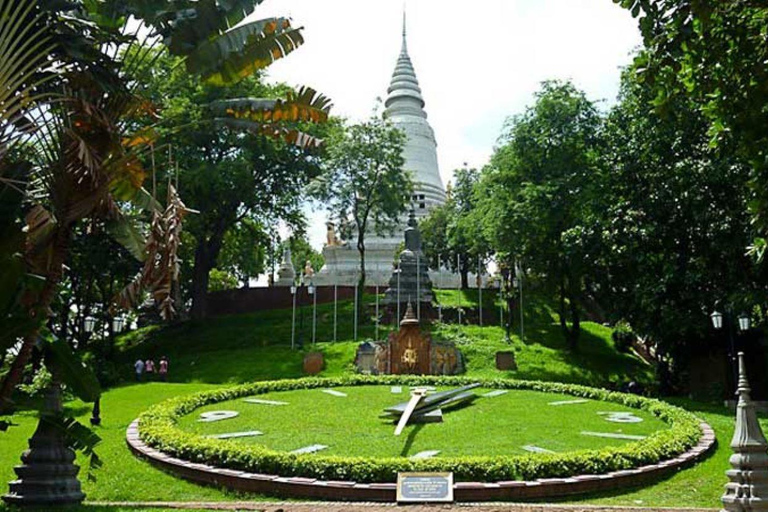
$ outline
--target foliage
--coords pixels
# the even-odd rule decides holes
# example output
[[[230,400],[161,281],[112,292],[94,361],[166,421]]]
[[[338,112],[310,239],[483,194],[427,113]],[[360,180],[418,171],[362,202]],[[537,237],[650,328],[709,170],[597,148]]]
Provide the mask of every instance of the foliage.
[[[158,129],[160,137],[173,145],[167,166],[169,181],[177,180],[186,202],[200,213],[190,218],[185,229],[190,237],[190,251],[185,254],[182,280],[192,298],[192,317],[199,318],[207,315],[206,296],[211,269],[225,267],[244,276],[262,268],[258,254],[249,253],[248,240],[258,238],[262,246],[271,242],[262,236],[264,229],[282,219],[291,225],[302,225],[301,194],[303,186],[319,172],[318,153],[303,151],[308,145],[316,147],[318,139],[303,132],[309,124],[327,120],[328,100],[306,88],[295,93],[282,86],[269,86],[262,83],[259,76],[247,78],[226,89],[207,85],[178,67],[179,60],[160,53],[151,67],[136,71],[146,83],[151,99],[163,108],[163,126]],[[231,243],[225,263],[218,260],[226,240]]]
[[[234,275],[228,272],[215,268],[210,270],[209,284],[208,289],[212,292],[231,290],[238,288],[238,280]]]
[[[390,124],[377,118],[373,118],[363,123],[341,127],[334,132],[329,144],[328,157],[323,174],[313,185],[313,190],[317,197],[322,202],[338,225],[343,237],[348,238],[354,231],[356,244],[360,257],[360,271],[358,293],[362,294],[366,278],[365,257],[365,235],[372,232],[379,234],[390,232],[402,221],[413,188],[410,173],[403,168],[405,162],[402,155],[405,143],[405,134]]]
[[[480,178],[479,170],[466,168],[454,170],[454,184],[449,190],[448,199],[445,204],[435,207],[420,224],[424,245],[425,256],[435,268],[445,266],[461,275],[462,288],[469,288],[468,277],[469,272],[478,273],[478,266],[485,268],[485,261],[491,252],[490,244],[486,239],[483,229],[483,214],[477,207],[479,202],[477,195],[477,189]]]
[[[598,170],[600,141],[600,118],[593,104],[570,83],[550,82],[542,83],[542,88],[536,95],[536,103],[522,115],[509,119],[504,134],[488,168],[484,170],[479,195],[483,198],[480,209],[484,214],[486,228],[497,250],[524,261],[526,266],[541,277],[559,296],[559,312],[561,327],[572,348],[576,349],[580,330],[582,296],[584,292],[584,276],[593,257],[590,253],[590,223],[585,220]]]
[[[624,320],[617,322],[611,335],[617,349],[622,352],[629,352],[629,351],[636,336],[630,324]]]
[[[311,264],[315,272],[319,271],[323,266],[325,262],[322,254],[314,249],[310,244],[306,236],[296,232],[280,245],[290,248],[292,263],[298,275],[303,271],[308,260]]]
[[[726,340],[712,335],[708,315],[719,302],[746,308],[750,303],[764,304],[766,295],[765,270],[756,268],[744,252],[754,233],[746,207],[749,200],[746,166],[731,144],[725,141],[716,148],[709,146],[706,120],[692,101],[682,96],[669,99],[667,112],[660,112],[651,105],[653,91],[630,69],[623,78],[620,102],[610,112],[605,123],[606,148],[603,154],[605,168],[611,171],[599,180],[599,199],[590,219],[595,228],[599,247],[588,282],[592,294],[599,302],[608,306],[609,315],[614,319],[625,318],[639,333],[652,339],[661,353],[680,371],[694,357],[723,351]]]
[[[250,218],[245,218],[237,224],[225,234],[218,265],[235,278],[236,284],[239,280],[243,287],[248,287],[251,278],[256,278],[266,270],[265,266],[268,252],[272,250],[271,246],[272,242],[269,231],[256,221]],[[208,289],[214,290],[212,283]]]
[[[215,460],[219,466],[262,473],[309,477],[327,480],[350,480],[360,482],[392,482],[400,471],[452,471],[459,481],[497,481],[501,480],[569,477],[579,474],[594,474],[636,467],[675,457],[695,445],[701,435],[698,418],[684,410],[656,400],[580,386],[544,382],[495,379],[481,382],[484,387],[506,389],[523,389],[568,394],[574,396],[607,401],[645,410],[671,425],[669,429],[656,432],[641,442],[598,450],[546,455],[441,458],[418,460],[400,458],[334,457],[295,455],[273,451],[257,445],[237,445],[224,441],[208,439],[185,432],[177,427],[177,419],[203,405],[265,392],[349,385],[392,384],[457,386],[476,382],[472,379],[452,377],[354,376],[346,378],[268,381],[172,399],[151,408],[140,416],[140,437],[149,445],[168,454],[196,462]]]
[[[663,111],[672,110],[680,96],[691,98],[696,107],[709,121],[709,135],[714,144],[733,143],[741,156],[751,167],[750,191],[753,196],[749,205],[757,231],[752,251],[762,260],[766,247],[766,232],[768,224],[768,135],[764,128],[768,122],[768,48],[765,43],[765,28],[768,21],[768,6],[760,1],[726,0],[707,2],[692,0],[614,0],[638,18],[646,49],[637,59],[636,70],[642,80],[655,91],[654,104]]]

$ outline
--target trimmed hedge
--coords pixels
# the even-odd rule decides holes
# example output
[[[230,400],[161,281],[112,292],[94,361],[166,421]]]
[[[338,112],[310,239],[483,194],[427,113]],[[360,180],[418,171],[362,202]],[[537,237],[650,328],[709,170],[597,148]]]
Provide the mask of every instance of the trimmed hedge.
[[[394,482],[399,471],[452,471],[457,481],[478,481],[485,482],[567,477],[583,474],[598,474],[639,467],[676,457],[696,445],[702,434],[699,419],[685,410],[654,399],[577,385],[547,382],[498,379],[473,379],[464,377],[400,376],[354,376],[328,379],[314,378],[260,382],[170,399],[152,407],[139,417],[140,438],[151,447],[184,460],[237,470],[285,476],[297,476],[328,480],[344,480],[364,483]],[[181,430],[177,425],[177,419],[205,405],[268,392],[356,385],[424,385],[457,386],[478,382],[485,388],[520,389],[558,393],[615,403],[647,411],[670,425],[670,429],[655,432],[644,440],[599,450],[583,450],[564,453],[496,456],[472,456],[413,460],[405,458],[379,458],[289,454],[254,445],[243,445],[204,437]]]

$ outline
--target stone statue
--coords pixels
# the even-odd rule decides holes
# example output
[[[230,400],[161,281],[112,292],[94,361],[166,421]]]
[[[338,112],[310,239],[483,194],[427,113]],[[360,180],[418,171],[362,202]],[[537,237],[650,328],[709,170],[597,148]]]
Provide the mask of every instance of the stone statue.
[[[415,216],[414,210],[411,210],[408,221],[408,226],[405,230],[405,248],[414,253],[421,251],[421,236]]]
[[[310,278],[314,277],[314,270],[312,266],[311,261],[307,260],[305,265],[303,274],[305,278]]]
[[[335,231],[335,224],[332,222],[326,222],[327,229],[326,238],[326,245],[332,247],[342,245]]]

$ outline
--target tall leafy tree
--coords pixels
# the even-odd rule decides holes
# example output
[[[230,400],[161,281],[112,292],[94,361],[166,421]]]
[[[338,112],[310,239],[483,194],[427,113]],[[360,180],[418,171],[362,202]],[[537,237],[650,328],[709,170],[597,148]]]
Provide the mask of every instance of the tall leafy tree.
[[[489,167],[485,169],[481,186],[482,208],[488,231],[496,249],[524,260],[526,267],[536,272],[559,298],[559,314],[562,331],[572,348],[576,349],[580,333],[581,309],[580,303],[584,289],[584,276],[589,264],[588,248],[582,232],[584,212],[589,203],[592,186],[597,170],[600,142],[600,118],[594,106],[583,93],[567,82],[548,81],[536,95],[536,103],[521,115],[510,119]]]
[[[710,336],[708,313],[731,303],[740,308],[751,302],[765,303],[764,277],[745,254],[744,248],[751,238],[752,230],[746,206],[749,199],[746,166],[732,144],[723,143],[716,149],[709,145],[708,123],[693,101],[683,96],[676,96],[661,113],[650,104],[655,92],[648,85],[639,81],[633,69],[623,75],[620,103],[609,113],[605,126],[606,148],[604,154],[606,172],[600,179],[599,208],[594,209],[590,221],[599,235],[601,249],[594,260],[588,281],[592,292],[614,318],[627,318],[636,330],[655,341],[662,360],[681,370],[692,357],[722,348],[722,341]]]
[[[709,135],[714,143],[722,143],[736,148],[751,167],[749,187],[754,195],[749,205],[757,230],[752,250],[761,260],[768,245],[768,133],[765,129],[768,121],[768,47],[765,43],[765,28],[768,23],[768,5],[761,0],[720,0],[713,2],[694,0],[614,0],[638,18],[646,49],[637,59],[636,71],[646,83],[654,88],[653,103],[660,109],[669,108],[675,96],[684,96],[693,100],[695,106],[709,121]]]
[[[150,68],[140,70],[154,101],[161,105],[163,120],[159,135],[171,145],[172,180],[178,167],[178,183],[189,205],[200,213],[190,217],[187,228],[194,240],[190,291],[193,319],[207,316],[207,295],[210,270],[216,268],[228,232],[243,229],[243,224],[268,225],[279,218],[294,224],[303,222],[300,209],[303,187],[320,172],[318,152],[307,151],[319,145],[319,140],[299,130],[310,123],[326,121],[328,115],[329,101],[311,90],[294,92],[282,86],[267,86],[255,75],[227,88],[205,84],[179,66],[179,59],[160,54]]]
[[[365,236],[372,232],[383,234],[398,226],[406,212],[413,187],[410,175],[403,167],[405,163],[402,155],[405,142],[405,134],[382,119],[373,118],[367,121],[338,129],[329,141],[328,157],[323,175],[314,183],[314,191],[340,226],[346,226],[353,232],[360,258],[360,269],[358,293],[361,299],[366,278],[365,257]],[[357,302],[362,308],[362,299]]]

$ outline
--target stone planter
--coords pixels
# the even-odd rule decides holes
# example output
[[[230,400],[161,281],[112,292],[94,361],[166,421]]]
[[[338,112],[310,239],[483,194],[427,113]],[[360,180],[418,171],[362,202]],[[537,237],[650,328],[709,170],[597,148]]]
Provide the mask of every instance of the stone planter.
[[[304,356],[303,365],[303,370],[305,374],[312,375],[316,375],[320,373],[323,368],[324,361],[322,352],[309,352]]]
[[[500,351],[496,353],[496,369],[504,371],[517,370],[517,366],[515,358],[515,355],[513,351]]]

